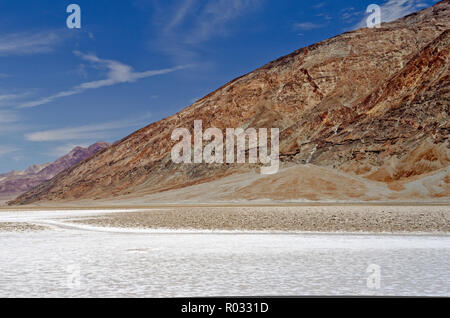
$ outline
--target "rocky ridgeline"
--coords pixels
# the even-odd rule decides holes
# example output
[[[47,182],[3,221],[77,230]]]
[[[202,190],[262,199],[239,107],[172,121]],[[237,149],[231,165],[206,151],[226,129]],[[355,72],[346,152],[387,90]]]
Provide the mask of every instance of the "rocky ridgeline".
[[[109,146],[109,144],[104,142],[98,142],[86,148],[80,147],[76,147],[67,154],[59,158],[55,161],[51,163],[47,163],[39,165],[33,165],[23,171],[14,171],[0,175],[0,198],[13,198],[20,194],[28,191],[57,175],[59,173],[69,168],[83,160],[89,158],[100,150]]]

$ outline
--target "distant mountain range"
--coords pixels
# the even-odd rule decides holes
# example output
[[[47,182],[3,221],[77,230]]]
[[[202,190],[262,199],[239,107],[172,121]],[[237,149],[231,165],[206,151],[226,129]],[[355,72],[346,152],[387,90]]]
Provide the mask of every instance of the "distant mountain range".
[[[433,6],[390,23],[383,23],[380,28],[365,28],[350,32],[298,50],[232,81],[176,114],[141,129],[87,160],[68,169],[14,200],[10,204],[27,204],[41,202],[64,202],[82,200],[118,200],[124,202],[154,203],[159,201],[176,202],[287,201],[317,200],[376,201],[405,200],[409,201],[450,200],[449,144],[450,115],[450,1],[444,0]],[[170,151],[175,142],[170,140],[174,128],[187,127],[192,133],[194,120],[202,120],[204,129],[215,126],[223,131],[228,127],[280,128],[280,173],[262,177],[256,165],[220,164],[176,164],[171,161]]]
[[[109,144],[104,142],[98,142],[86,148],[80,147],[76,147],[67,154],[59,158],[55,161],[51,163],[37,164],[29,167],[23,171],[13,171],[4,174],[0,174],[0,199],[10,199],[20,194],[28,191],[42,183],[52,178],[64,170],[73,166],[81,161],[90,157],[99,151],[109,146]]]

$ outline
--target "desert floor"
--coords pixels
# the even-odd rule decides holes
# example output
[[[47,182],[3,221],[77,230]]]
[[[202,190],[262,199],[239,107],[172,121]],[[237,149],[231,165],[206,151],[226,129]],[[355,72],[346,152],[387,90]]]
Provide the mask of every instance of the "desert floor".
[[[16,231],[39,230],[46,227],[46,220],[54,220],[63,221],[65,225],[86,225],[98,227],[187,230],[264,231],[313,232],[356,232],[379,233],[433,233],[450,234],[450,206],[445,204],[413,205],[404,204],[390,205],[359,205],[353,204],[331,205],[327,204],[307,205],[286,205],[206,205],[178,206],[130,207],[98,207],[94,208],[78,207],[23,207],[19,208],[5,207],[0,208],[0,231]],[[50,213],[44,217],[39,216],[43,211]],[[12,218],[1,217],[13,214]]]

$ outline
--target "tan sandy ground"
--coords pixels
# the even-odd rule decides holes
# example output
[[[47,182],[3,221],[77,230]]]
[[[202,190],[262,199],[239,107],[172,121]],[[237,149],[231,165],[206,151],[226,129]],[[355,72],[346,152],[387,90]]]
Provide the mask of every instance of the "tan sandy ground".
[[[47,228],[46,227],[38,225],[28,223],[16,222],[0,222],[0,232],[13,232],[11,231],[18,232],[39,231],[44,230]]]
[[[316,206],[252,207],[186,207],[168,208],[164,210],[151,210],[139,212],[105,214],[87,219],[80,219],[73,222],[105,227],[140,228],[159,229],[157,228],[212,230],[251,230],[284,231],[330,232],[376,232],[405,233],[419,232],[450,233],[450,208],[446,206]]]
[[[12,198],[1,198],[0,196],[0,208],[2,207],[6,207],[7,205],[8,200],[14,199]]]
[[[73,194],[63,198],[42,199],[26,206],[71,206],[76,207],[121,206],[142,207],[172,204],[185,205],[202,203],[207,204],[240,204],[244,205],[265,204],[308,203],[306,204],[326,203],[330,204],[346,202],[374,204],[380,203],[387,204],[399,202],[408,202],[412,205],[417,202],[422,203],[428,203],[433,202],[450,204],[450,167],[443,168],[432,172],[390,182],[385,182],[369,179],[361,175],[357,175],[325,167],[310,165],[284,167],[275,175],[262,175],[257,171],[248,171],[234,174],[203,183],[193,184],[182,187],[168,188],[161,192],[155,190],[150,183],[129,188],[126,194],[110,195],[111,188],[106,187],[103,194],[90,193],[88,197],[79,197]]]

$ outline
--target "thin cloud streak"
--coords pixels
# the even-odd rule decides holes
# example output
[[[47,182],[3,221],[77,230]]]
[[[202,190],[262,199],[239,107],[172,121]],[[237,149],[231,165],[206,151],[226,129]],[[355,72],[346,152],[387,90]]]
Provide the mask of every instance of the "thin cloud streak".
[[[8,106],[13,104],[17,102],[16,101],[21,99],[25,97],[30,95],[29,91],[24,93],[12,94],[4,94],[0,95],[0,107],[4,106]]]
[[[296,23],[294,24],[294,28],[295,30],[299,30],[306,31],[321,28],[325,26],[322,24],[317,24],[309,22],[303,22],[301,23]]]
[[[54,31],[41,31],[43,32],[34,33],[26,32],[0,35],[0,56],[13,55],[25,55],[41,53],[45,53],[53,51],[56,45],[62,40],[61,36]]]
[[[221,0],[213,1],[186,0],[177,2],[177,6],[173,8],[168,13],[161,10],[154,10],[157,12],[154,19],[157,27],[160,31],[158,35],[157,40],[153,42],[156,48],[161,50],[173,57],[178,61],[190,61],[198,59],[200,45],[218,36],[223,36],[232,32],[231,22],[243,16],[243,15],[263,2],[262,0]]]
[[[222,35],[227,34],[228,30],[225,26],[230,21],[242,15],[245,11],[259,3],[259,1],[251,0],[219,0],[217,1],[209,2],[200,13],[192,30],[187,35],[185,39],[185,43],[194,45],[208,40],[217,34]]]
[[[0,136],[8,134],[15,133],[19,131],[22,131],[28,127],[24,124],[20,123],[21,118],[18,115],[15,111],[6,109],[0,109]]]
[[[11,146],[6,146],[0,145],[0,156],[3,156],[20,150],[19,148]]]
[[[0,125],[3,125],[13,123],[18,121],[18,117],[15,112],[8,110],[0,110]]]
[[[134,120],[115,121],[103,123],[79,126],[77,127],[70,127],[58,129],[41,131],[30,133],[25,135],[25,139],[29,141],[38,142],[60,141],[96,139],[97,140],[111,136],[111,131],[115,130],[143,125],[145,118],[149,118],[150,115],[146,115],[138,121]]]
[[[166,25],[165,30],[167,32],[168,32],[180,24],[188,14],[189,12],[192,8],[195,3],[195,0],[186,0],[185,2],[181,4],[181,6],[177,8],[173,17],[171,21]]]
[[[117,61],[111,60],[101,59],[92,54],[84,54],[78,51],[74,51],[74,54],[85,60],[103,67],[108,70],[107,77],[106,79],[88,82],[83,83],[68,90],[40,99],[19,104],[18,108],[29,108],[38,106],[49,103],[57,99],[78,94],[90,89],[95,89],[103,87],[115,85],[121,83],[129,83],[137,81],[137,80],[154,76],[165,74],[192,67],[192,65],[184,65],[171,68],[156,70],[152,70],[141,72],[134,72],[132,67]]]

